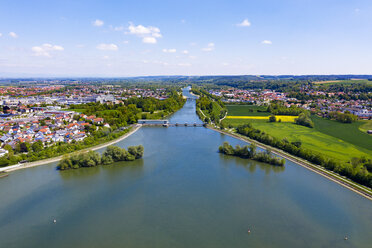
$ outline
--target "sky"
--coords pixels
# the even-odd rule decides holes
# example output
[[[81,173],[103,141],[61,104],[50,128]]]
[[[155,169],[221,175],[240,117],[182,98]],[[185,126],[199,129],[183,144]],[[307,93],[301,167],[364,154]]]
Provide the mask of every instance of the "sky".
[[[143,0],[139,1],[111,0],[0,0],[0,77],[25,77],[34,76],[57,77],[114,77],[164,75],[278,75],[289,74],[293,75],[314,74],[372,74],[372,0],[366,0],[180,0]]]

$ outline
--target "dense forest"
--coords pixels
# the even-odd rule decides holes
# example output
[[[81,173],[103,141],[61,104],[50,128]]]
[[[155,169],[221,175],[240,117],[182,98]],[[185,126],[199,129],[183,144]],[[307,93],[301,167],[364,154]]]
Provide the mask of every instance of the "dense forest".
[[[132,161],[140,158],[143,156],[144,150],[143,145],[133,146],[128,147],[128,152],[126,149],[115,146],[108,146],[102,156],[98,153],[94,151],[90,151],[88,152],[69,155],[65,156],[59,163],[57,167],[60,170],[76,169],[84,167],[93,167],[101,165],[106,165],[121,161]]]
[[[219,147],[219,152],[228,155],[237,156],[243,158],[255,160],[261,162],[270,163],[268,164],[279,166],[284,166],[285,162],[285,160],[278,157],[273,156],[271,153],[270,149],[268,149],[264,152],[257,152],[256,149],[257,148],[255,144],[250,144],[249,146],[247,145],[242,147],[238,145],[235,148],[231,146],[228,142],[224,142],[222,146]]]

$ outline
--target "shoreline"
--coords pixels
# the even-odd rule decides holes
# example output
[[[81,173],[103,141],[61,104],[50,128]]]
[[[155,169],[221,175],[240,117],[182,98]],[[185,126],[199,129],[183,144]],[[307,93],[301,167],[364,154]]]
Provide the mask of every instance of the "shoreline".
[[[319,166],[313,164],[300,158],[298,158],[292,155],[287,154],[279,149],[272,147],[266,145],[259,142],[238,134],[232,133],[225,131],[219,130],[210,126],[207,126],[208,129],[219,132],[219,133],[224,134],[242,141],[256,144],[259,148],[265,149],[270,148],[274,154],[281,156],[286,159],[297,164],[318,174],[354,192],[367,199],[372,201],[372,193],[366,188],[358,184],[331,171],[329,171]]]
[[[118,138],[111,141],[87,148],[62,155],[55,157],[27,163],[14,165],[9,166],[1,168],[3,173],[4,172],[11,172],[22,169],[30,168],[55,162],[57,162],[63,158],[66,155],[78,152],[82,152],[91,150],[93,151],[112,145],[117,143],[125,139],[137,131],[143,126],[139,124],[137,124],[131,127],[133,128],[127,133]]]

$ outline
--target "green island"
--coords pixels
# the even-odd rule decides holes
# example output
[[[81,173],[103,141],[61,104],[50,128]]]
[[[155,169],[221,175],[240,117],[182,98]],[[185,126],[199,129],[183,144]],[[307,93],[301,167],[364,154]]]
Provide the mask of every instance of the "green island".
[[[219,152],[228,155],[237,156],[243,158],[254,160],[266,163],[277,166],[284,166],[285,162],[285,159],[281,159],[278,157],[273,156],[270,149],[268,149],[264,152],[257,152],[256,150],[257,146],[254,144],[247,145],[242,147],[238,145],[237,144],[235,148],[228,143],[229,142],[224,142],[222,146],[219,147]]]
[[[89,151],[84,153],[79,153],[70,155],[66,155],[58,164],[57,169],[62,170],[76,169],[84,167],[93,167],[101,165],[106,165],[111,164],[115,162],[126,161],[131,161],[142,158],[144,152],[144,148],[142,145],[134,146],[129,146],[127,151],[126,149],[111,145],[106,148],[105,152],[101,155],[97,152],[93,151]]]

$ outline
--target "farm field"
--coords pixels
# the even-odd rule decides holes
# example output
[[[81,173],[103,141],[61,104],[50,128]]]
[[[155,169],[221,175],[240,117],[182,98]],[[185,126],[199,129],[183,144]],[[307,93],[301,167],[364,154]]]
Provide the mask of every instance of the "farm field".
[[[371,150],[372,155],[372,136],[360,130],[360,127],[366,123],[362,121],[358,121],[350,124],[342,123],[335,121],[329,120],[316,116],[311,117],[315,125],[316,130],[325,134],[330,135],[336,138],[341,139],[354,145],[367,149]]]
[[[368,158],[372,158],[372,149],[366,149],[335,137],[321,132],[314,128],[309,128],[291,123],[281,122],[283,123],[270,123],[266,120],[232,119],[226,119],[222,122],[228,126],[230,125],[235,127],[242,124],[248,123],[252,123],[253,127],[261,130],[275,137],[282,139],[286,138],[291,142],[301,140],[303,147],[320,153],[338,160],[344,161],[344,162],[348,161],[353,157],[360,157],[364,156]]]
[[[365,120],[361,121],[362,123],[363,124],[359,126],[359,130],[360,130],[365,133],[369,130],[372,130],[372,120]],[[368,135],[371,136],[372,138],[372,135]]]
[[[228,115],[233,116],[269,116],[270,114],[271,113],[267,112],[266,113],[267,107],[263,106],[251,105],[226,105],[228,111]]]
[[[260,120],[264,120],[268,121],[269,120],[269,116],[231,116],[229,115],[225,118],[230,119],[243,119]],[[277,115],[275,116],[277,121],[286,122],[294,122],[297,117],[298,119],[298,116],[291,116]]]
[[[356,80],[351,79],[353,80],[338,80],[322,81],[312,82],[315,84],[328,84],[326,85],[335,84],[342,84],[347,85],[360,83],[370,85],[372,84],[372,81],[360,79],[354,79]]]

